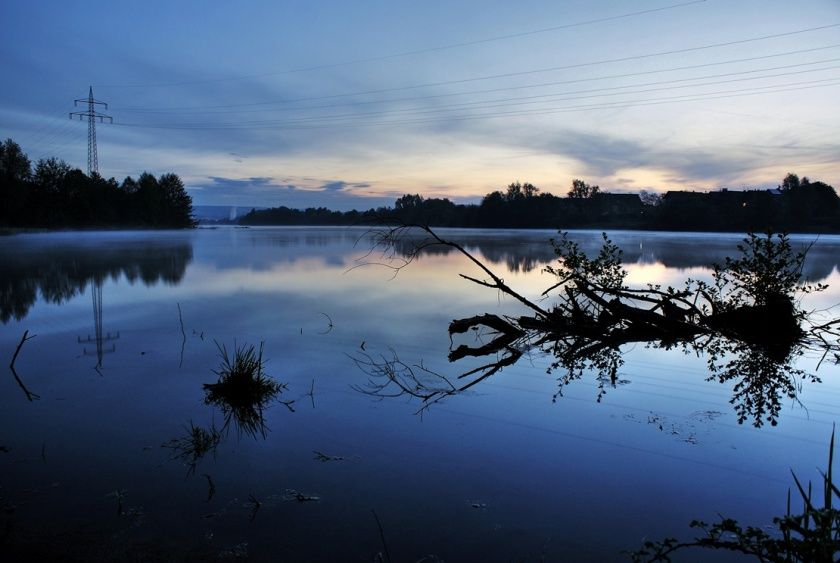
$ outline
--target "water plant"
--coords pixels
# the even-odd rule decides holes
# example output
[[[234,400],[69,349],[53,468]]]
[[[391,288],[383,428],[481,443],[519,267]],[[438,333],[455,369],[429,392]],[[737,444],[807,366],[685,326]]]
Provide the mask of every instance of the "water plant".
[[[634,562],[669,562],[677,552],[698,548],[731,551],[754,557],[762,562],[797,563],[827,563],[837,561],[840,554],[840,511],[835,506],[835,501],[840,499],[840,490],[833,481],[833,457],[835,432],[831,433],[827,471],[821,473],[821,485],[822,506],[818,506],[820,500],[814,493],[811,482],[806,488],[792,471],[795,486],[803,504],[802,513],[794,514],[791,509],[791,490],[788,489],[785,515],[773,518],[773,527],[743,526],[733,519],[722,517],[720,521],[712,524],[697,520],[691,522],[690,527],[701,530],[703,535],[687,541],[670,538],[657,541],[645,540],[641,549],[628,553]]]
[[[213,372],[219,377],[217,382],[202,385],[205,391],[205,403],[215,405],[221,409],[225,420],[222,431],[228,430],[232,421],[239,431],[255,437],[258,433],[265,439],[268,430],[264,418],[264,409],[287,388],[286,384],[277,381],[264,373],[263,343],[257,348],[253,345],[234,345],[233,354],[229,353],[225,346],[216,342],[221,362],[219,369]],[[290,402],[286,401],[286,406],[290,408]]]

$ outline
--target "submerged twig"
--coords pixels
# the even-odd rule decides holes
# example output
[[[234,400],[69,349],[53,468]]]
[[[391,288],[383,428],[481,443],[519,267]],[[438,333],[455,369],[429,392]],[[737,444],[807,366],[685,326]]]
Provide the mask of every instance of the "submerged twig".
[[[214,496],[216,491],[216,487],[212,479],[211,475],[207,474],[202,474],[206,479],[208,483],[208,495],[206,501],[209,502]]]
[[[328,321],[327,329],[318,333],[319,334],[324,335],[322,334],[327,334],[333,330],[334,326],[333,322],[330,316],[323,312],[319,313],[324,316]]]
[[[310,399],[313,410],[315,408],[314,393],[314,387],[315,379],[313,378],[311,382],[310,389],[304,396],[308,396]]]
[[[180,326],[182,334],[182,341],[180,355],[179,366],[179,370],[182,366],[186,340],[186,334],[184,329],[184,325],[183,321],[181,308],[180,303],[177,303],[179,318]]]
[[[15,368],[15,363],[23,345],[27,341],[33,339],[36,335],[29,336],[28,331],[27,329],[18,344],[10,362],[9,367],[16,381],[25,394],[28,400],[31,402],[37,399],[40,399],[40,395],[30,391],[23,382],[19,376]]]
[[[426,368],[422,363],[411,365],[404,363],[392,349],[390,359],[382,355],[375,357],[365,353],[358,356],[347,355],[369,377],[365,385],[351,385],[354,390],[382,399],[387,397],[410,396],[420,399],[423,404],[417,412],[421,413],[431,405],[440,401],[447,397],[461,392],[465,388],[458,388],[444,376]]]
[[[318,461],[324,462],[335,461],[343,461],[347,459],[347,458],[343,456],[339,456],[329,455],[319,451],[313,449],[313,452],[315,455],[314,459]]]
[[[389,551],[382,526],[377,514],[376,514],[375,510],[371,509],[373,515],[379,532],[380,539],[382,543],[385,556],[385,560],[389,563],[391,562],[391,559]]]
[[[262,505],[262,504],[253,494],[249,494],[249,503],[246,504],[252,509],[249,518],[249,522],[253,522],[258,512]]]
[[[309,502],[316,502],[320,501],[320,497],[316,495],[305,494],[294,489],[287,489],[283,495],[282,499],[286,501],[295,501],[300,503]]]
[[[117,503],[116,512],[119,517],[125,514],[123,508],[123,500],[125,499],[127,492],[125,489],[117,489],[107,494],[106,496],[113,497],[116,499]]]

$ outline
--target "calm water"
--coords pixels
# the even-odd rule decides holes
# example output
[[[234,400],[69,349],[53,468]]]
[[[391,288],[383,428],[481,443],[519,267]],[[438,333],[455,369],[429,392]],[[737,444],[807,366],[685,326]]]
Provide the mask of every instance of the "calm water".
[[[825,362],[818,371],[822,383],[800,382],[796,399],[783,397],[777,426],[738,423],[732,383],[709,381],[704,356],[637,346],[626,348],[620,383],[599,398],[599,383],[592,373],[558,391],[557,373],[546,375],[548,359],[534,352],[467,392],[415,415],[420,404],[404,397],[377,400],[354,389],[368,380],[352,357],[394,357],[454,377],[479,363],[447,363],[449,320],[484,313],[525,313],[516,303],[461,279],[457,273],[480,274],[457,253],[428,253],[398,273],[377,264],[354,268],[367,249],[360,230],[313,228],[218,229],[189,232],[37,234],[0,237],[0,355],[5,366],[25,330],[37,336],[23,345],[15,366],[21,379],[40,398],[30,402],[7,368],[0,384],[0,498],[14,509],[7,519],[16,537],[76,553],[120,553],[120,549],[154,549],[183,558],[247,557],[255,561],[372,561],[382,548],[376,511],[393,561],[456,561],[623,560],[621,550],[637,548],[644,537],[687,536],[691,519],[715,520],[718,513],[761,526],[783,511],[792,468],[801,478],[818,480],[840,399],[839,368]],[[266,372],[288,388],[265,412],[266,438],[229,427],[216,450],[198,461],[194,471],[162,444],[185,435],[190,425],[223,428],[224,413],[204,401],[203,384],[216,382],[220,362],[216,342],[228,346],[265,343]],[[680,284],[686,277],[708,278],[710,264],[734,253],[739,236],[612,232],[624,251],[630,283]],[[465,245],[523,294],[535,296],[552,282],[541,268],[553,259],[548,232],[443,231]],[[831,290],[807,299],[807,307],[821,309],[840,302],[840,237],[821,236],[810,253],[805,276],[830,284]],[[599,233],[574,233],[586,248],[598,248]],[[797,366],[812,371],[820,357],[805,355]],[[315,452],[342,458],[319,462]],[[794,237],[797,246],[814,238]],[[298,502],[296,494],[318,499]]]

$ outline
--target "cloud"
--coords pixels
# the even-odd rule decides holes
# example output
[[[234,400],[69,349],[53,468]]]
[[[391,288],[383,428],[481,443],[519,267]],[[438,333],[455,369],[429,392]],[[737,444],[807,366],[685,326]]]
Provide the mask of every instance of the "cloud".
[[[343,191],[348,185],[345,181],[333,181],[322,185],[320,189],[327,191]]]
[[[366,182],[358,182],[350,183],[343,181],[330,181],[320,186],[318,189],[326,191],[331,191],[336,192],[340,191],[349,192],[359,192],[367,188],[371,188],[373,184]]]
[[[393,204],[393,197],[373,197],[356,195],[354,191],[370,187],[369,183],[338,180],[325,181],[312,178],[301,179],[303,183],[294,183],[287,177],[282,184],[269,177],[228,178],[217,176],[211,176],[204,182],[193,182],[187,188],[197,205],[278,206],[284,206],[292,208],[325,207],[336,210],[366,209]]]

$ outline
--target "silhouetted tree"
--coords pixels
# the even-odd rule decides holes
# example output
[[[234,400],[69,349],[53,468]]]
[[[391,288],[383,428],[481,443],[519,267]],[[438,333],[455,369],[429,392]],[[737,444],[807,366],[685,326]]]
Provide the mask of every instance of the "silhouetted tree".
[[[8,137],[0,146],[0,178],[4,181],[18,182],[28,180],[31,174],[31,164],[29,159],[18,144]]]
[[[507,202],[515,201],[536,196],[539,191],[533,184],[528,183],[522,184],[517,181],[508,185],[504,198]]]
[[[779,187],[781,189],[784,191],[788,191],[800,187],[800,180],[797,174],[792,173],[788,173]]]
[[[192,201],[179,177],[173,174],[166,174],[157,179],[149,173],[143,173],[137,183],[128,176],[121,186],[113,178],[106,180],[95,172],[89,176],[59,159],[49,158],[39,160],[33,173],[29,159],[15,142],[10,139],[0,144],[0,226],[40,227],[137,226],[143,225],[180,228],[192,226]]]
[[[158,181],[159,188],[162,192],[165,212],[163,219],[167,227],[191,227],[195,225],[192,215],[192,199],[187,192],[181,179],[175,173],[169,173],[161,176]]]
[[[33,179],[36,186],[48,193],[55,194],[61,191],[65,180],[67,176],[73,169],[69,164],[62,160],[54,158],[49,158],[45,159],[41,159],[37,162]]]
[[[596,185],[592,186],[580,179],[574,179],[572,182],[572,186],[567,193],[567,197],[575,199],[585,199],[594,197],[600,191],[600,187]]]
[[[132,177],[128,176],[123,181],[120,187],[122,191],[128,194],[133,194],[137,192],[139,188],[138,184]]]
[[[413,209],[417,208],[422,205],[423,201],[423,197],[417,194],[406,194],[396,200],[395,205],[395,209],[399,210],[408,209]]]
[[[504,190],[496,190],[485,195],[479,205],[457,205],[447,199],[425,198],[418,194],[406,194],[396,200],[394,207],[366,211],[334,212],[324,209],[293,210],[285,207],[251,212],[239,220],[244,224],[331,225],[399,223],[415,223],[433,226],[502,228],[606,228],[692,230],[757,232],[776,231],[840,232],[840,200],[830,185],[789,174],[784,183],[789,186],[782,194],[765,190],[722,190],[708,193],[692,191],[671,191],[664,195],[646,191],[639,194],[613,194],[575,178],[567,197],[561,198],[549,193],[542,193],[534,184],[513,182]]]

